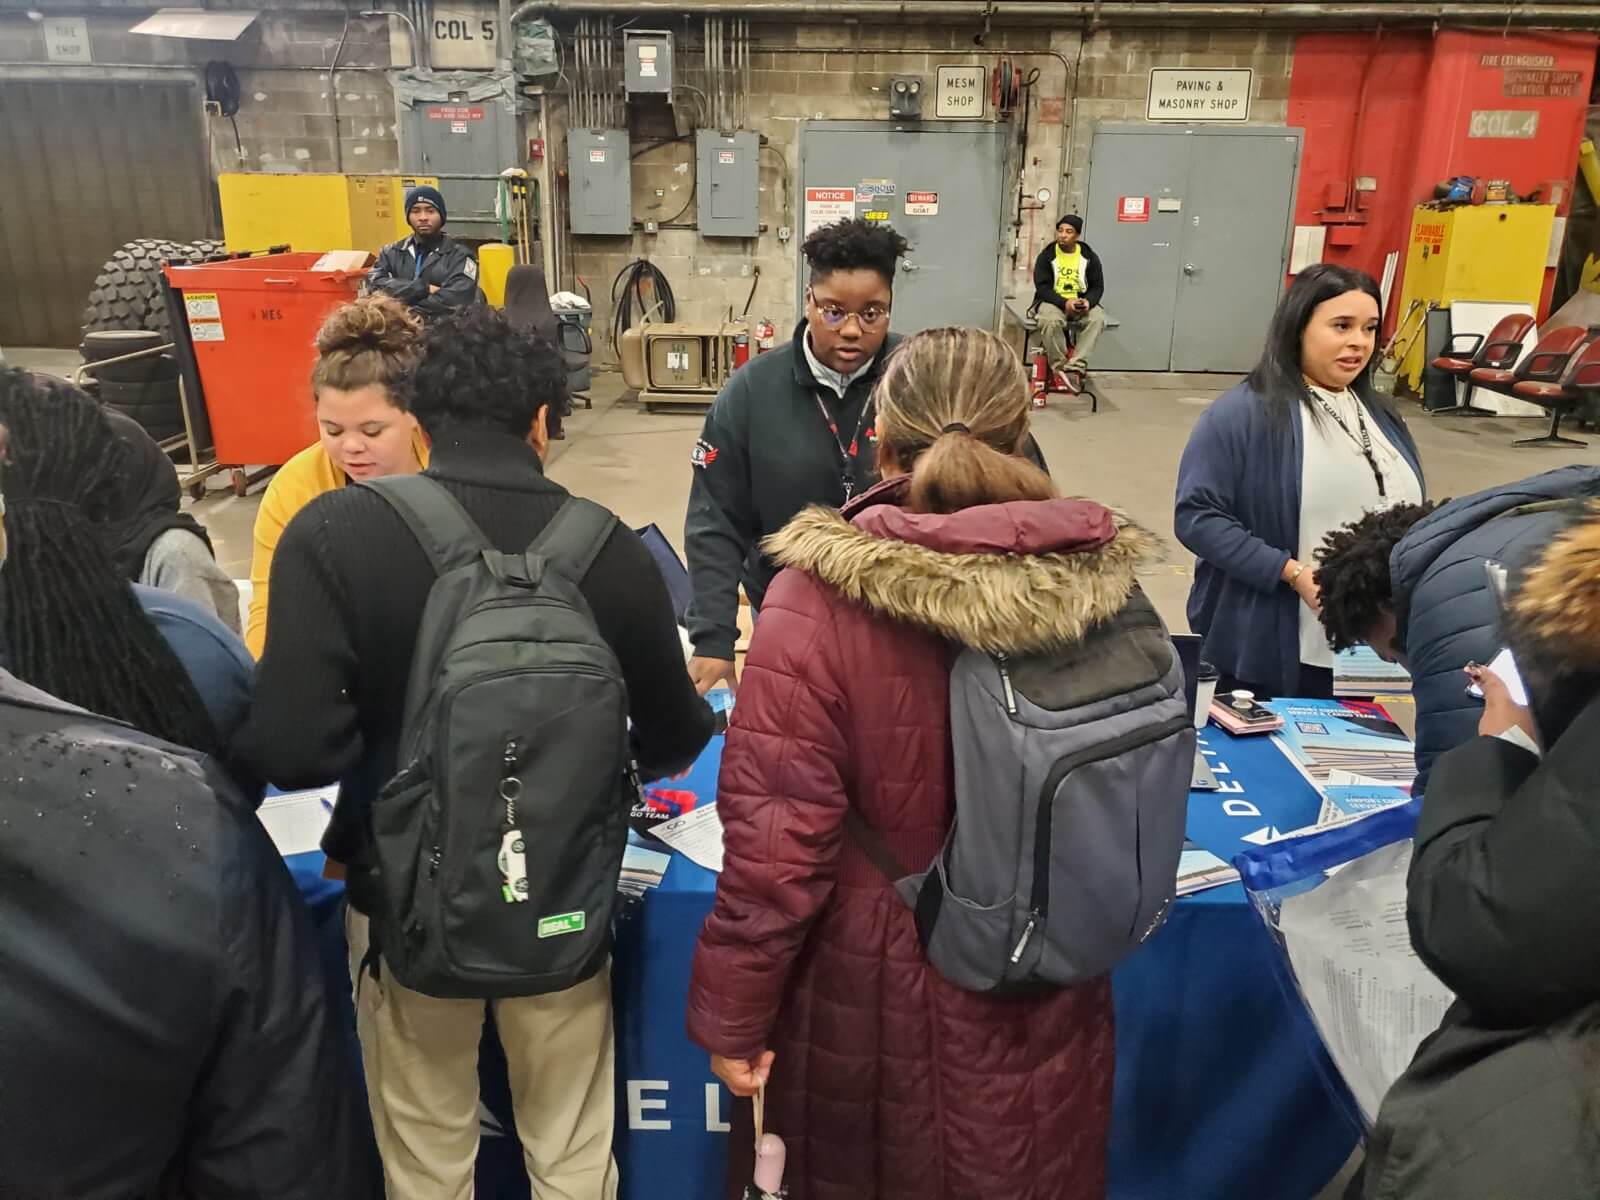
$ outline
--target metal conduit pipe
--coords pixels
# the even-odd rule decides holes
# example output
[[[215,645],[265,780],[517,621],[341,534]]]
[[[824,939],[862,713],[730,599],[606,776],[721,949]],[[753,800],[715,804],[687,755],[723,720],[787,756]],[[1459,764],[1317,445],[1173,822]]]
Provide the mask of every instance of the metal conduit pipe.
[[[1600,22],[1600,4],[1581,0],[1546,0],[1542,3],[1495,3],[1466,0],[1444,3],[1418,3],[1413,0],[1369,0],[1365,3],[1247,3],[1216,0],[817,0],[797,9],[790,0],[631,0],[625,7],[636,16],[727,13],[750,18],[795,21],[848,18],[863,22],[915,18],[932,23],[964,23],[988,18],[992,24],[1027,23],[1057,26],[1089,19],[1100,25],[1179,25],[1228,21],[1250,25],[1320,24],[1344,26],[1412,20],[1445,24],[1559,28],[1593,31]],[[527,0],[512,12],[512,23],[537,13],[578,13],[616,11],[621,0]]]

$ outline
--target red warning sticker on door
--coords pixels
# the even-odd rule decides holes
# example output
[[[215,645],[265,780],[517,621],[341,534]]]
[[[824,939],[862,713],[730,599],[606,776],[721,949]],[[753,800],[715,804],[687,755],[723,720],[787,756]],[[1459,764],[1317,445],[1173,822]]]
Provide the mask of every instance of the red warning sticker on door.
[[[1145,223],[1149,221],[1149,198],[1145,196],[1123,196],[1119,198],[1117,217],[1118,222]]]
[[[905,211],[907,215],[936,215],[938,211],[938,192],[908,191],[905,195]]]

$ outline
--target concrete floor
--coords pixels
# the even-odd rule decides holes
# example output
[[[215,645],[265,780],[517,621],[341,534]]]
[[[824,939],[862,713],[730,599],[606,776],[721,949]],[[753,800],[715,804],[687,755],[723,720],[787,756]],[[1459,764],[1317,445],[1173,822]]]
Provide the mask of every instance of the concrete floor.
[[[1190,556],[1172,539],[1172,499],[1177,465],[1194,420],[1211,400],[1235,381],[1227,376],[1107,373],[1096,377],[1103,397],[1099,412],[1091,415],[1087,401],[1053,397],[1049,409],[1034,414],[1034,431],[1063,490],[1117,506],[1169,540],[1166,559],[1145,572],[1144,587],[1175,632],[1187,629],[1183,611],[1192,571]],[[597,373],[593,409],[578,409],[568,423],[567,440],[553,444],[548,472],[558,482],[609,507],[635,528],[655,522],[680,549],[691,471],[689,456],[703,419],[696,414],[649,414],[624,397],[620,375]],[[1576,461],[1600,465],[1600,434],[1584,449],[1518,449],[1511,441],[1543,433],[1543,419],[1432,417],[1408,402],[1404,410],[1420,448],[1432,498],[1454,497]],[[209,494],[192,508],[210,531],[220,561],[236,577],[248,576],[252,525],[263,484],[239,500],[216,478]],[[12,364],[65,375],[78,363],[76,352],[13,350],[6,354]]]

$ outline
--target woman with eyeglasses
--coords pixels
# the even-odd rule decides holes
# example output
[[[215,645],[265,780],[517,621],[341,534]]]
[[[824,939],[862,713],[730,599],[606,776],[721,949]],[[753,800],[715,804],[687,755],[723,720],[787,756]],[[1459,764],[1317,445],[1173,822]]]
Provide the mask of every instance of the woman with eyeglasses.
[[[850,219],[813,231],[802,246],[810,271],[804,315],[790,342],[755,358],[734,374],[714,403],[692,455],[694,470],[684,538],[693,593],[687,624],[693,646],[690,673],[702,694],[721,681],[733,685],[739,587],[758,608],[776,571],[759,544],[811,503],[838,507],[876,482],[876,439],[870,395],[896,339],[889,334],[894,272],[908,242],[889,226]]]
[[[684,532],[693,596],[686,621],[694,652],[688,670],[702,694],[720,683],[736,684],[734,662],[740,587],[757,610],[777,570],[760,545],[809,504],[839,507],[878,482],[876,422],[871,394],[899,337],[889,333],[895,269],[909,243],[889,226],[854,219],[816,229],[802,244],[809,271],[804,314],[790,342],[754,359],[734,374],[714,403],[692,455],[694,473]],[[1042,470],[1047,466],[1030,436],[1023,453]]]

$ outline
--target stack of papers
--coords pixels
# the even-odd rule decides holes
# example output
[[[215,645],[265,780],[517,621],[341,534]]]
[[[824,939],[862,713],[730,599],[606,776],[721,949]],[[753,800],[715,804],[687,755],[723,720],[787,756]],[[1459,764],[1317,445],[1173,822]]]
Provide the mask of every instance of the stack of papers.
[[[670,854],[648,848],[635,842],[636,835],[630,832],[629,843],[626,848],[617,890],[624,895],[639,897],[647,891],[660,886],[666,870],[671,860]]]
[[[1320,829],[1347,822],[1386,808],[1405,803],[1410,799],[1410,788],[1373,779],[1342,770],[1330,771],[1327,783],[1323,786],[1324,801],[1315,826]]]
[[[331,785],[323,788],[267,795],[258,810],[258,817],[281,856],[286,857],[318,850],[339,794],[339,785]]]
[[[1358,697],[1367,698],[1377,695],[1410,695],[1412,683],[1409,672],[1402,666],[1384,661],[1370,646],[1362,645],[1337,653],[1334,662],[1334,692],[1336,697]]]
[[[1194,842],[1186,840],[1180,859],[1177,877],[1176,895],[1180,897],[1211,888],[1234,882],[1240,878],[1238,871],[1222,859],[1198,846]]]
[[[1265,705],[1284,719],[1284,727],[1272,739],[1293,763],[1320,789],[1325,791],[1332,771],[1340,770],[1379,783],[1409,787],[1416,775],[1413,744],[1401,728],[1378,708],[1334,700],[1278,700]]]
[[[649,826],[649,833],[703,868],[720,873],[723,867],[723,827],[716,807],[713,803],[695,808],[681,816]]]

